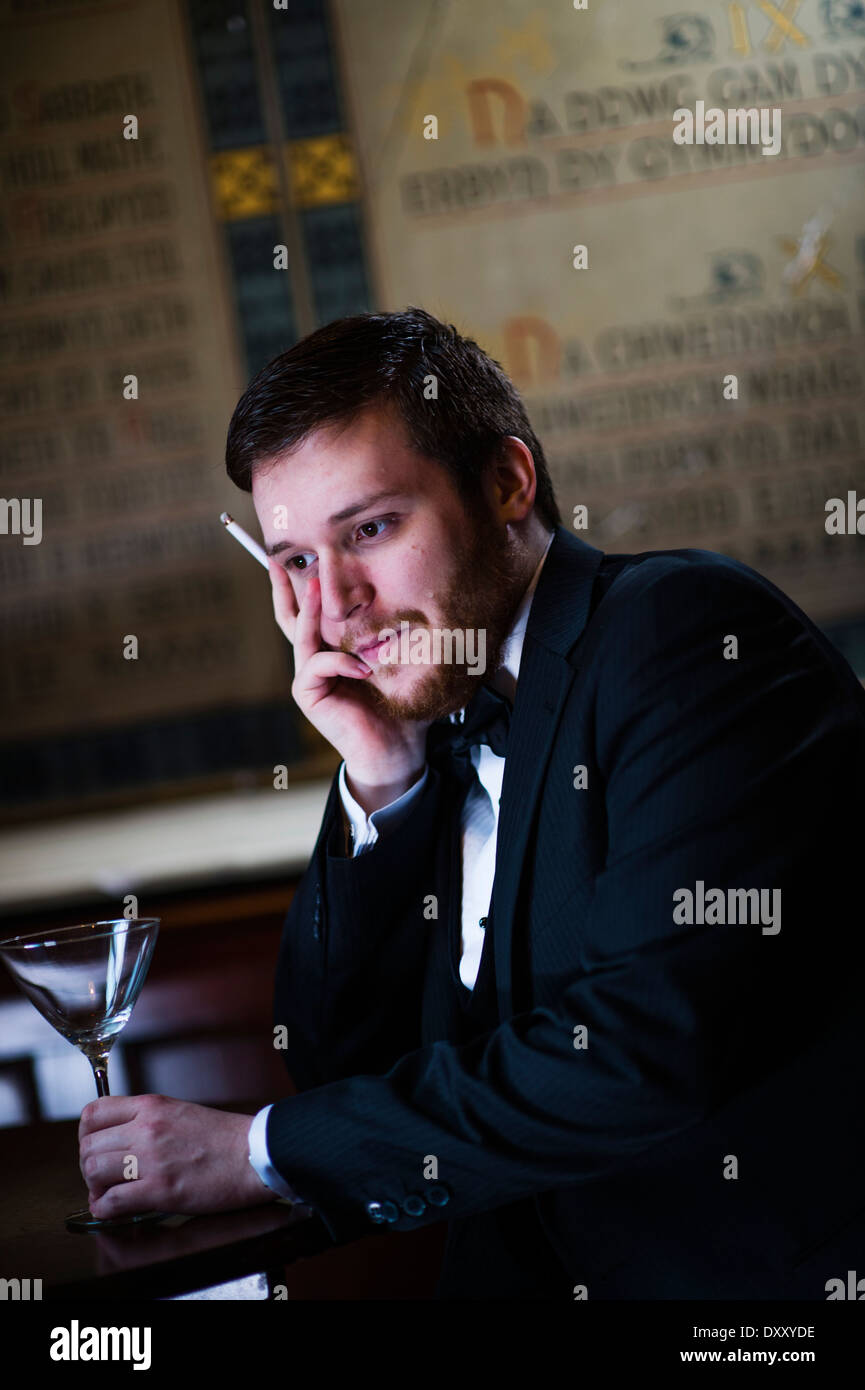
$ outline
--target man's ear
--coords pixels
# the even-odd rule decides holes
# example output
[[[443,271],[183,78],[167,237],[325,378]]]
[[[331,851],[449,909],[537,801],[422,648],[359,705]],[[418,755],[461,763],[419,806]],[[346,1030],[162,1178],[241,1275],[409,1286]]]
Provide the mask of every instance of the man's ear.
[[[537,487],[535,464],[529,448],[518,436],[507,436],[500,441],[495,456],[490,465],[491,499],[496,508],[500,520],[506,523],[519,523],[529,515],[534,505]]]

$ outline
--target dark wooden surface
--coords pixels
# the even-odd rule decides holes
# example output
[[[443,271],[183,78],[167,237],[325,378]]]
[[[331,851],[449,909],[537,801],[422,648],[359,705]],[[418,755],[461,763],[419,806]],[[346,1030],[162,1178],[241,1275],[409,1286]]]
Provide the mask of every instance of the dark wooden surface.
[[[369,1237],[336,1247],[320,1220],[275,1203],[236,1213],[192,1218],[174,1229],[147,1226],[102,1234],[66,1232],[64,1217],[87,1206],[86,1186],[78,1168],[77,1119],[44,1121],[47,1099],[39,1085],[43,1049],[68,1055],[69,1078],[84,1076],[84,1101],[96,1094],[85,1059],[56,1035],[0,968],[0,1111],[6,1086],[11,1109],[26,1122],[0,1129],[0,1278],[43,1279],[43,1298],[161,1298],[260,1272],[272,1272],[291,1300],[427,1299],[433,1296],[447,1231],[445,1221],[410,1232],[388,1232],[372,1226]],[[148,977],[130,1021],[113,1048],[108,1074],[117,1093],[139,1094],[151,1091],[251,1115],[263,1105],[293,1094],[293,1085],[273,1044],[272,1015],[273,976],[283,921],[296,881],[170,892],[139,901],[140,914],[161,916],[162,926]],[[3,923],[6,934],[115,916],[119,908],[97,902],[65,911],[52,910]],[[61,1083],[59,1089],[62,1115],[80,1110]],[[127,1070],[126,1087],[117,1064],[122,1052]],[[251,1092],[261,1100],[234,1101]]]
[[[68,1233],[64,1217],[87,1206],[87,1190],[78,1166],[77,1120],[0,1129],[0,1278],[42,1279],[42,1298],[167,1297],[290,1264],[297,1257],[335,1248],[322,1222],[305,1208],[295,1209],[279,1203],[233,1212],[191,1217],[176,1226],[145,1225],[97,1233]],[[255,1103],[236,1107],[252,1115]]]

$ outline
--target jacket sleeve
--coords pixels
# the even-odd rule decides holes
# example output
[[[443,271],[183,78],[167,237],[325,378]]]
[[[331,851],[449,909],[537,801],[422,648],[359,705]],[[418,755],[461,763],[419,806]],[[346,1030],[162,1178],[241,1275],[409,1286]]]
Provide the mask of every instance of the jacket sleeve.
[[[285,1026],[284,1062],[299,1092],[360,1072],[384,1072],[401,1056],[420,1046],[422,994],[429,924],[424,912],[426,895],[435,893],[436,828],[441,819],[444,791],[439,773],[433,767],[406,817],[355,858],[347,855],[337,775],[332,784],[319,835],[309,866],[296,890],[284,924],[276,973],[274,1024]]]
[[[541,1192],[612,1175],[652,1148],[698,1124],[776,1064],[783,1052],[804,1045],[800,1026],[803,980],[815,1018],[832,994],[817,965],[814,936],[824,922],[841,931],[854,904],[854,846],[843,839],[854,788],[861,823],[865,720],[852,692],[844,693],[808,629],[750,572],[703,563],[654,569],[643,565],[623,583],[606,617],[604,640],[570,698],[591,701],[584,751],[569,747],[568,763],[591,763],[604,785],[608,854],[587,910],[563,903],[560,920],[545,928],[571,937],[556,1003],[513,1016],[464,1046],[441,1041],[407,1052],[382,1075],[356,1075],[279,1102],[269,1116],[268,1143],[273,1160],[318,1209],[336,1239],[352,1239],[383,1217],[399,1229],[475,1214]],[[698,879],[710,888],[780,890],[783,913],[777,933],[756,926],[676,922],[677,890],[694,889]],[[439,1203],[404,1216],[402,1201],[430,1189],[423,1175],[429,1155],[438,1159]],[[738,659],[724,657],[731,634],[739,641]],[[575,1046],[576,1026],[587,1028],[587,1047]],[[387,898],[388,884],[367,887]]]

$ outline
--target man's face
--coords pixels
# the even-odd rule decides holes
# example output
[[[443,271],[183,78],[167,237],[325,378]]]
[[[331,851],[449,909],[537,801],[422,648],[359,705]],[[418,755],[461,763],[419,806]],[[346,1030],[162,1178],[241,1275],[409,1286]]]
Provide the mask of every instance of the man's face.
[[[374,672],[365,682],[350,682],[355,693],[392,719],[432,720],[464,706],[494,672],[523,587],[508,531],[489,505],[467,509],[444,467],[409,448],[400,419],[391,410],[369,407],[346,428],[326,427],[313,433],[294,453],[265,462],[254,472],[252,494],[265,545],[287,569],[299,607],[312,576],[321,586],[321,647],[359,654]],[[417,663],[425,639],[414,640],[412,661],[382,663],[375,653],[379,635],[385,628],[401,632],[410,639],[419,630],[484,631],[485,667],[472,675],[470,661],[447,663],[447,645],[427,642],[428,661]]]

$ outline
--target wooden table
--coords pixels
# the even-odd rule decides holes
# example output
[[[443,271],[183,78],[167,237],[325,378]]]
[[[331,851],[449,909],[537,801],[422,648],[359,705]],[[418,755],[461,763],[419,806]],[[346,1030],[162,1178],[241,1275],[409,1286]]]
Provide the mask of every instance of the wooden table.
[[[335,1247],[325,1226],[309,1208],[273,1203],[233,1212],[171,1219],[172,1224],[146,1224],[97,1233],[67,1232],[64,1217],[87,1206],[87,1189],[78,1166],[78,1121],[63,1121],[0,1129],[0,1278],[42,1279],[42,1299],[169,1298],[257,1274],[281,1270],[300,1256],[314,1255]],[[252,1114],[260,1107],[254,1102],[224,1108]]]

